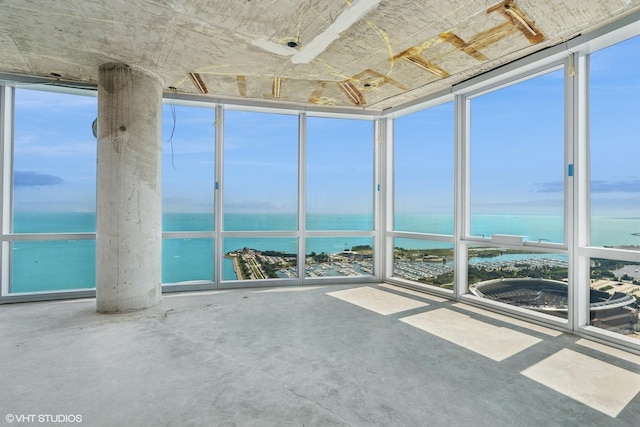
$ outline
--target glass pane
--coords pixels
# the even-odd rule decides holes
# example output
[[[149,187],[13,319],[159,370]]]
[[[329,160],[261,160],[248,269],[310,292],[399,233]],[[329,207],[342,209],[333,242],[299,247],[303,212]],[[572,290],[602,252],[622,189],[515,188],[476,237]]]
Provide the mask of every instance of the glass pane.
[[[568,256],[564,254],[552,253],[526,253],[521,250],[512,250],[497,248],[476,247],[469,249],[469,258],[468,275],[469,291],[476,296],[532,310],[538,312],[552,315],[566,319],[568,315]]]
[[[269,114],[237,111],[225,111],[224,144],[224,230],[297,230],[298,170],[298,116]]]
[[[212,231],[214,227],[214,216],[213,212],[201,213],[193,212],[189,213],[185,212],[164,212],[162,218],[164,231]]]
[[[640,262],[631,262],[591,258],[590,303],[590,324],[596,327],[631,336],[635,338],[640,338],[640,331],[638,303],[640,302]]]
[[[66,241],[12,242],[12,248],[11,293],[55,291],[74,289],[95,288],[95,259],[95,240],[88,240]]]
[[[297,238],[227,238],[224,242],[223,280],[246,280],[292,278],[297,277]]]
[[[441,234],[453,234],[454,170],[454,115],[453,102],[442,105],[396,119],[394,125],[394,226],[395,230]]]
[[[282,230],[288,230],[297,227],[297,214],[274,214],[232,213],[225,212],[225,227],[227,230],[240,231],[238,230],[247,231]]]
[[[196,239],[163,239],[162,283],[172,283],[194,281],[214,281],[214,275],[213,252],[214,247],[213,240],[206,238],[200,238]]]
[[[520,236],[525,236],[525,240],[531,241],[548,242],[554,242],[558,243],[564,241],[564,220],[563,216],[553,215],[506,215],[494,214],[492,215],[473,215],[471,218],[471,228],[473,236],[482,237],[489,237],[493,234],[504,234]],[[538,236],[549,236],[547,237],[536,237]]]
[[[307,122],[307,160],[306,179],[307,183],[306,202],[307,215],[306,224],[308,230],[373,230],[373,122],[369,121],[311,117]]]
[[[14,187],[14,210],[15,232],[95,232],[96,185],[96,139],[92,133],[92,124],[97,115],[97,99],[92,97],[46,92],[24,89],[16,89],[15,98],[14,159],[13,183]]]
[[[453,244],[444,242],[429,241],[413,239],[399,238],[395,238],[394,243],[394,253],[393,276],[420,283],[453,290],[453,284],[454,264],[453,257]]]
[[[471,99],[470,154],[471,235],[513,234],[525,236],[526,240],[564,243],[564,178],[565,174],[564,137],[564,95],[563,70],[559,70]]]
[[[14,233],[55,233],[78,232],[95,232],[96,224],[95,212],[21,212],[14,217]]]
[[[346,277],[373,276],[373,238],[367,237],[314,237],[306,239],[306,277]]]
[[[169,104],[163,106],[163,119],[162,128],[163,136],[162,165],[163,231],[212,231],[214,227],[214,186],[215,182],[214,167],[215,147],[214,143],[215,135],[214,129],[215,109],[188,107]]]
[[[637,71],[638,58],[637,53],[640,49],[640,36],[591,54],[590,63],[590,164],[591,244],[595,246],[621,246],[625,249],[638,250],[640,244],[640,180],[637,173],[638,163],[638,148],[640,144],[640,105],[637,100],[640,96],[640,75]]]

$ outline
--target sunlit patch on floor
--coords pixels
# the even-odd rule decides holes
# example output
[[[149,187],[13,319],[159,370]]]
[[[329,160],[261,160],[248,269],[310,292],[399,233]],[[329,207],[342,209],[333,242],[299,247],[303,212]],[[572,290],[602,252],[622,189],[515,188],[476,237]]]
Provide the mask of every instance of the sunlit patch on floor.
[[[614,418],[618,415],[640,390],[640,375],[619,367],[568,349],[563,349],[521,372],[525,376],[562,394]]]
[[[495,326],[472,318],[466,315],[447,309],[442,308],[404,318],[399,320],[438,337],[495,361],[502,361],[540,342],[538,338],[507,328]]]
[[[360,287],[351,289],[327,293],[331,296],[377,313],[383,315],[388,315],[426,306],[429,304],[420,301],[400,296],[387,292],[369,287]]]

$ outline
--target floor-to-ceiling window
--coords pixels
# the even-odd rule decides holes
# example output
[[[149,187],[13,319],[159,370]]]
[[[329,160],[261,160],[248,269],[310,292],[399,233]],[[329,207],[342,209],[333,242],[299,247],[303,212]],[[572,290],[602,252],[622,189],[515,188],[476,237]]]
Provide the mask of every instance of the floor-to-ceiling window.
[[[163,107],[162,128],[162,197],[163,219],[162,282],[166,284],[175,283],[214,282],[214,240],[215,144],[215,109],[210,105],[176,105],[175,100],[169,98]]]
[[[470,99],[470,186],[471,236],[489,237],[494,234],[521,235],[525,241],[561,243],[565,242],[564,227],[565,150],[564,137],[564,68],[477,96]]]
[[[13,117],[13,144],[7,149],[13,152],[13,162],[5,162],[5,167],[12,167],[9,184],[5,182],[5,191],[11,192],[10,206],[4,206],[5,226],[3,232],[8,234],[6,248],[11,253],[4,255],[11,260],[8,266],[9,292],[14,293],[43,292],[95,287],[95,240],[92,235],[95,231],[96,179],[96,140],[92,133],[92,125],[97,113],[96,97],[82,96],[16,87]]]
[[[391,239],[393,252],[392,277],[407,280],[420,285],[429,285],[449,289],[453,288],[454,255],[453,250],[454,218],[454,103],[450,101],[396,119],[393,128],[393,235]]]
[[[589,291],[590,299],[588,325],[636,338],[640,337],[640,325],[638,321],[638,302],[640,295],[640,179],[638,172],[638,156],[640,145],[640,107],[637,100],[640,96],[640,75],[637,70],[640,63],[636,54],[640,49],[640,37],[636,37],[591,53],[589,60],[589,189],[588,193],[590,209],[589,222],[589,242],[586,252],[588,256],[588,279],[581,285]]]
[[[562,318],[568,318],[569,296],[568,292],[569,266],[568,254],[565,244],[565,180],[566,172],[565,117],[565,67],[559,68],[509,85],[472,96],[468,100],[469,133],[467,138],[469,161],[468,177],[469,188],[466,194],[469,220],[464,239],[479,243],[467,245],[467,290],[476,297],[508,304]]]
[[[224,110],[223,207],[224,255],[222,280],[227,281],[274,279],[297,279],[298,225],[298,142],[299,138],[298,115],[247,111]]]
[[[326,277],[370,277],[374,274],[373,255],[375,250],[373,233],[374,229],[374,128],[372,120],[360,120],[317,117],[309,117],[307,121],[306,144],[305,190],[306,205],[305,276],[309,278]]]

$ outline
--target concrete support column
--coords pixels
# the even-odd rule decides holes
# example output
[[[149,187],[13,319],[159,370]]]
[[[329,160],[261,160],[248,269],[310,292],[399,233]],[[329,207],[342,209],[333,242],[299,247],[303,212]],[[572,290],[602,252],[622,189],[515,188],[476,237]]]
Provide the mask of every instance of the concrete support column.
[[[161,136],[162,82],[158,77],[141,69],[118,63],[107,63],[99,67],[98,96],[97,201],[96,278],[97,312],[114,313],[148,308],[159,302],[161,294]]]

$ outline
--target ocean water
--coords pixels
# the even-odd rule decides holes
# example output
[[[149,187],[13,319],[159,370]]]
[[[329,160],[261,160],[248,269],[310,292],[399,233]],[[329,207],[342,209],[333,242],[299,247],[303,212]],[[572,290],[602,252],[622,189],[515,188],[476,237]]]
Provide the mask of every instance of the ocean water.
[[[72,289],[91,288],[95,286],[95,240],[62,240],[60,241],[14,242],[12,246],[12,292],[36,292]],[[163,243],[163,283],[198,280],[212,280],[214,276],[214,255],[213,238],[165,239]],[[471,229],[473,234],[489,236],[496,233],[526,236],[527,240],[558,242],[564,241],[564,222],[561,217],[528,215],[485,215],[472,218]],[[16,213],[14,217],[14,233],[70,233],[95,231],[95,215],[91,213]],[[591,236],[594,246],[640,245],[640,218],[592,217]],[[234,231],[281,230],[295,230],[297,226],[297,215],[272,215],[228,214],[224,219],[225,228]],[[453,223],[450,215],[407,214],[398,216],[395,223],[397,230],[446,234],[453,234]],[[307,219],[310,230],[371,230],[372,220],[370,215],[313,215]],[[297,252],[296,238],[271,238],[230,238],[225,240],[224,253],[248,246],[258,250],[273,250],[291,253]],[[212,231],[214,226],[213,216],[208,214],[165,214],[163,221],[164,231]],[[372,237],[313,237],[306,240],[306,252],[336,253],[357,245],[373,245]],[[443,243],[397,238],[396,246],[425,249],[443,247]],[[231,261],[226,258],[223,263],[223,279],[236,280]]]

